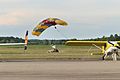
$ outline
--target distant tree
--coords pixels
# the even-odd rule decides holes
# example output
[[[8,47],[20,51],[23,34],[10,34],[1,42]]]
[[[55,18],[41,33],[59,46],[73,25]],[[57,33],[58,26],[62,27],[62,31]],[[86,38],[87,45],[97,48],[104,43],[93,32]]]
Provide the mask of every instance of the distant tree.
[[[120,40],[120,36],[117,35],[119,34],[115,34],[114,36],[115,40],[118,40],[116,41]]]
[[[107,40],[107,38],[108,37],[104,36],[100,39],[103,41]]]
[[[113,41],[115,40],[114,36],[111,34],[109,38],[108,39],[108,40]]]

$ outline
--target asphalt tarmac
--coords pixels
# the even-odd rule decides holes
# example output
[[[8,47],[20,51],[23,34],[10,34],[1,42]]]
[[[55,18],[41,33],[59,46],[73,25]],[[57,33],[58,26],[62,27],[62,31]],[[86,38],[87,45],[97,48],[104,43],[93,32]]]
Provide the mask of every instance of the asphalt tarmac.
[[[38,62],[0,62],[0,80],[120,80],[120,61],[40,61]]]

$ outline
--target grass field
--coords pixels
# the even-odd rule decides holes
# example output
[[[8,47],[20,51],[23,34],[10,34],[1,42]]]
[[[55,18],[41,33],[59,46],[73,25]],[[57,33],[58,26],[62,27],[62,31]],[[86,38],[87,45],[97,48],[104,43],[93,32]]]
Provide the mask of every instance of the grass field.
[[[60,51],[60,53],[48,53],[48,50],[52,49],[51,48],[51,46],[49,45],[28,45],[28,50],[26,51],[24,51],[24,46],[0,46],[0,59],[82,59],[86,58],[84,59],[89,58],[100,58],[101,55],[91,55],[91,53],[96,53],[96,54],[100,53],[100,50],[95,48],[96,47],[92,47],[92,48],[90,51],[89,48],[90,50],[90,47],[80,46],[82,47],[78,46],[71,46],[61,45],[57,45],[57,47]],[[89,51],[88,53],[88,49]]]

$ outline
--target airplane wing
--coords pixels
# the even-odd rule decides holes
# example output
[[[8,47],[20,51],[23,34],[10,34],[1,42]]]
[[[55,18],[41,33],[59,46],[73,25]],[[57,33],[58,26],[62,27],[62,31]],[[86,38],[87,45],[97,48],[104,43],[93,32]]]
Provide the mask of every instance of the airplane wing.
[[[25,43],[0,43],[0,46],[9,45],[25,45]]]
[[[71,46],[94,46],[92,45],[101,46],[105,46],[107,42],[108,41],[68,41],[64,44]]]

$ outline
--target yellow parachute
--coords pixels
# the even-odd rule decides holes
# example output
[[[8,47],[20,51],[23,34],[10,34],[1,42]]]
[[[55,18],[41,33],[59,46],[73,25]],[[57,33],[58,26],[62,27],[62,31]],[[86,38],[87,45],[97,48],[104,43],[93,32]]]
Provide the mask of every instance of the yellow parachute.
[[[43,31],[49,27],[57,25],[61,25],[64,26],[68,25],[66,22],[57,18],[48,18],[46,19],[41,22],[33,29],[32,34],[33,35],[39,36]]]

